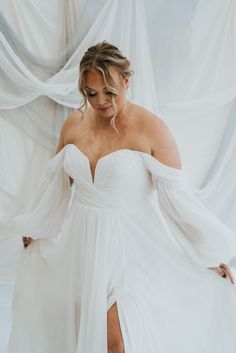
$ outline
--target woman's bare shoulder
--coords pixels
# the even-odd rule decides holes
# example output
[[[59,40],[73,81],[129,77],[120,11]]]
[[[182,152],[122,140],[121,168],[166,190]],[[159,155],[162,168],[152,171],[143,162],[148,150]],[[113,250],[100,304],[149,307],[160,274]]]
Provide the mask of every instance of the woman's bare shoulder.
[[[75,127],[79,127],[81,125],[83,118],[84,114],[85,113],[78,110],[69,115],[66,119],[63,124],[60,132],[60,136],[56,151],[57,154],[68,142],[69,139],[70,141],[70,135],[74,133],[72,132],[75,131]],[[76,129],[77,132],[81,130],[80,129]]]
[[[162,124],[162,119],[145,108],[136,104],[132,104],[132,111],[131,109],[132,120],[134,123],[134,127],[137,132],[138,130],[145,139],[146,136],[149,141],[152,136],[153,130],[154,128],[157,134],[158,130],[159,132],[158,126]]]
[[[85,112],[82,112],[78,110],[74,112],[68,116],[64,122],[64,123],[62,127],[62,129],[66,130],[66,129],[71,127],[71,125],[78,124],[82,121],[82,117],[84,116]]]
[[[132,104],[132,115],[134,115],[137,119],[136,118],[136,123],[141,125],[142,128],[151,129],[153,128],[153,124],[155,126],[162,122],[162,119],[147,109],[142,106],[136,104]]]
[[[142,134],[144,134],[145,138],[148,143],[153,156],[163,163],[169,166],[174,168],[181,169],[181,161],[179,151],[176,142],[170,129],[167,125],[163,119],[144,108],[140,106],[136,105],[134,108],[137,112],[138,123],[141,128]]]

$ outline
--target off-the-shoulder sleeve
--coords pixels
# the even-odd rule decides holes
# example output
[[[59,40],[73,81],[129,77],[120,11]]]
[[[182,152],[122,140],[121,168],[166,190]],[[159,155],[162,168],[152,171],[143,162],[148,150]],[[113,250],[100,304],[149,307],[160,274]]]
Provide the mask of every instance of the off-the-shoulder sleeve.
[[[67,212],[70,198],[70,180],[64,169],[64,149],[49,161],[48,165],[47,174],[43,182],[33,211],[31,212],[18,215],[13,219],[13,225],[16,236],[29,236],[34,239],[55,239],[60,231]]]
[[[191,259],[201,266],[207,267],[214,266],[218,266],[220,262],[230,263],[233,267],[236,262],[235,258],[236,252],[236,234],[226,226],[198,200],[188,182],[185,171],[169,167],[163,164],[153,157],[147,154],[143,154],[144,163],[151,174],[153,182],[156,188],[160,207],[163,215],[175,240]]]

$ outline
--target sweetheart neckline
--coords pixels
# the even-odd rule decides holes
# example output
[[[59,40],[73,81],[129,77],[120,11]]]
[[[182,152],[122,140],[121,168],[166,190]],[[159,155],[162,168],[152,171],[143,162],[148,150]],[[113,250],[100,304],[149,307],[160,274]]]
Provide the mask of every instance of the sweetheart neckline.
[[[73,144],[66,144],[63,149],[67,146],[71,146],[78,150],[80,154],[84,157],[87,162],[89,167],[91,180],[92,184],[95,184],[96,178],[96,173],[98,166],[104,159],[108,158],[113,155],[122,152],[130,152],[139,153],[143,153],[152,157],[152,158],[156,158],[149,154],[149,153],[136,150],[129,149],[127,148],[119,149],[112,151],[111,152],[100,157],[95,164],[94,173],[92,173],[91,165],[91,161],[90,160],[85,153],[83,153],[79,147],[77,145]]]
[[[160,168],[165,170],[166,172],[170,173],[175,176],[181,174],[185,174],[185,173],[184,169],[179,169],[168,166],[160,161],[149,153],[140,151],[138,150],[134,150],[126,148],[122,148],[124,149],[120,149],[110,152],[110,153],[103,156],[97,161],[96,167],[98,163],[102,160],[108,158],[108,157],[118,153],[126,151],[126,152],[130,152],[142,155],[147,158],[148,158],[157,164]],[[90,175],[93,185],[95,185],[95,178],[93,179],[90,166],[90,161],[88,157],[82,152],[78,146],[72,143],[68,143],[50,160],[54,160],[55,157],[57,157],[62,154],[65,150],[67,148],[72,146],[75,150],[79,151],[82,156],[86,159],[90,169]],[[95,169],[94,178],[96,173],[96,168]]]

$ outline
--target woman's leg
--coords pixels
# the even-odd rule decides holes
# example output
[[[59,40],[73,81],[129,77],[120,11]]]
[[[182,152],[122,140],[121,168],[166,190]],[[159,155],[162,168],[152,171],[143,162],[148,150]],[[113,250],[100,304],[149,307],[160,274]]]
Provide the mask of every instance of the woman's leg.
[[[115,302],[110,308],[107,313],[107,332],[108,348],[108,352],[111,353],[125,353],[123,340],[119,318],[118,314],[117,305]]]

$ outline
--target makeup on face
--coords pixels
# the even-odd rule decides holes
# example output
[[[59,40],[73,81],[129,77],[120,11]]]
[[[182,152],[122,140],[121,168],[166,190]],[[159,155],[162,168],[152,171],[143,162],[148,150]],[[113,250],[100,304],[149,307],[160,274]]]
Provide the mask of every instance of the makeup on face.
[[[119,73],[117,69],[113,67],[111,70],[112,71],[113,81],[114,87],[117,92],[112,92],[109,88],[105,86],[104,80],[102,74],[98,70],[94,69],[89,70],[86,75],[85,80],[85,89],[87,96],[87,98],[92,108],[97,111],[106,116],[110,116],[110,117],[114,115],[115,111],[120,110],[125,100],[125,94],[126,88],[122,82],[122,78]],[[113,103],[113,102],[115,103],[115,108]]]

